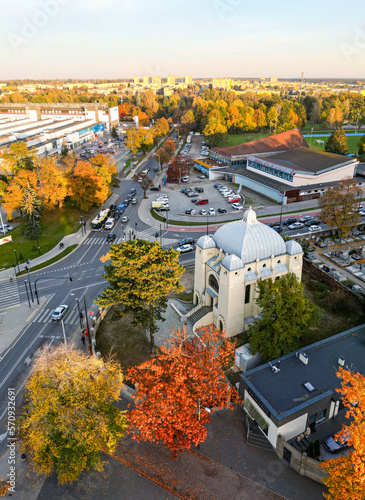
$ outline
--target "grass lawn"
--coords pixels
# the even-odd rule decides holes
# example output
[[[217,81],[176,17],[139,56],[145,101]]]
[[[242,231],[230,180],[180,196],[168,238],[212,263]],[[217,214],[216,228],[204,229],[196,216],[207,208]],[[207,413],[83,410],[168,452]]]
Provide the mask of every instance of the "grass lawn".
[[[309,146],[313,149],[320,151],[325,151],[325,147],[327,140],[328,142],[328,137],[326,136],[322,136],[324,137],[313,137],[311,140],[310,137],[305,137]],[[353,154],[357,153],[358,149],[357,144],[359,140],[359,137],[354,136],[350,136],[346,139],[348,139],[348,145],[349,149],[348,154]],[[321,140],[325,142],[323,145],[316,142],[317,140]]]
[[[236,134],[230,134],[228,143],[221,147],[226,147],[233,146],[252,141],[266,137],[270,135],[268,132],[263,132],[262,133],[258,133]]]
[[[63,237],[74,232],[79,229],[80,213],[78,209],[74,209],[64,208],[53,213],[45,213],[42,218],[42,233],[39,239],[39,243],[41,254],[45,254],[55,246],[56,246]],[[24,263],[26,259],[33,259],[39,256],[36,240],[29,240],[23,235],[21,226],[19,226],[7,234],[12,236],[13,241],[5,244],[0,247],[0,269],[12,267],[15,260],[15,255],[14,250],[16,250],[19,263]]]

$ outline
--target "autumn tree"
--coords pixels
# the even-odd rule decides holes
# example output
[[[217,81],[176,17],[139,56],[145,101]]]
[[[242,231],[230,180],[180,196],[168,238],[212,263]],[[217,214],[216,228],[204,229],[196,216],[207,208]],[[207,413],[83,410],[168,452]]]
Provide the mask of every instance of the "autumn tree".
[[[159,161],[161,165],[162,166],[170,161],[175,151],[176,147],[175,142],[171,140],[166,140],[162,147],[158,149],[157,153],[155,154],[159,155],[160,160]]]
[[[229,407],[232,393],[223,371],[232,366],[234,353],[234,343],[225,337],[225,333],[216,329],[213,324],[200,329],[193,336],[188,336],[185,330],[172,332],[173,336],[167,342],[167,346],[161,346],[159,355],[150,360],[129,370],[128,377],[136,386],[137,392],[134,398],[134,408],[129,411],[129,418],[134,439],[140,442],[141,440],[161,442],[176,456],[181,450],[189,450],[193,443],[197,445],[205,440],[207,435],[206,424],[210,422],[211,410]]]
[[[105,266],[105,278],[109,284],[95,303],[104,307],[116,305],[124,306],[120,314],[133,314],[133,324],[141,325],[149,331],[150,339],[150,353],[154,355],[154,335],[157,330],[156,322],[163,319],[162,314],[167,306],[167,296],[172,291],[179,292],[184,289],[179,283],[184,268],[179,264],[179,254],[171,248],[164,250],[158,242],[150,242],[138,239],[118,245],[111,245],[109,252],[100,259],[104,262],[110,259],[111,263]]]
[[[340,236],[342,238],[351,233],[352,229],[356,227],[360,222],[361,218],[357,211],[358,201],[362,192],[360,188],[356,185],[356,181],[352,179],[347,179],[340,182],[336,185],[326,190],[320,200],[321,212],[321,219],[327,223],[332,228],[337,228]]]
[[[28,148],[25,142],[17,142],[9,146],[8,151],[4,151],[2,158],[2,170],[8,173],[13,174],[17,174],[21,170],[32,170],[34,165],[34,161],[36,157],[36,152],[33,148],[29,149]]]
[[[155,135],[156,139],[158,139],[167,135],[170,129],[169,125],[166,119],[167,118],[161,117],[163,118],[158,119],[153,127],[153,134]]]
[[[342,442],[346,440],[348,445],[353,447],[346,454],[333,459],[329,459],[321,462],[321,466],[329,475],[324,481],[328,489],[328,493],[324,495],[328,500],[341,500],[345,499],[358,500],[363,500],[365,497],[365,444],[365,376],[359,373],[344,369],[341,366],[337,375],[342,380],[342,384],[341,388],[336,388],[337,392],[341,394],[342,402],[347,409],[345,416],[349,423],[343,425],[341,431],[334,437]]]
[[[68,188],[67,178],[54,158],[46,157],[38,157],[35,163],[38,177],[40,197],[45,208],[50,210],[56,208],[57,206],[61,208],[64,200],[67,196]]]
[[[83,210],[87,210],[94,205],[102,205],[108,196],[108,186],[104,184],[103,179],[99,177],[90,163],[86,161],[78,161],[73,171],[72,175],[69,176],[70,188],[70,195],[77,205],[80,203]]]
[[[37,177],[35,172],[30,170],[19,170],[17,173],[10,181],[7,185],[6,190],[3,196],[3,205],[5,209],[9,212],[15,211],[20,208],[24,198],[24,193],[25,189],[29,184],[37,193]]]
[[[69,153],[69,149],[68,147],[64,142],[61,147],[61,149],[60,153],[61,157],[67,157]]]
[[[325,146],[325,151],[333,153],[342,155],[346,155],[348,151],[348,142],[347,137],[343,129],[341,128],[335,130],[328,140]]]
[[[134,154],[138,152],[140,148],[141,144],[140,143],[140,137],[138,134],[138,130],[134,128],[128,128],[126,132],[125,146]]]
[[[123,435],[127,426],[125,412],[120,411],[113,403],[119,400],[123,382],[123,378],[119,365],[112,360],[105,361],[94,356],[89,359],[81,352],[61,345],[55,348],[49,345],[36,353],[33,363],[32,373],[26,384],[26,401],[20,425],[21,446],[29,455],[37,471],[42,475],[50,476],[55,469],[58,476],[58,481],[62,484],[76,480],[82,471],[91,469],[102,470],[100,451],[107,448],[110,452],[114,451],[117,442]]]
[[[310,305],[309,301],[303,296],[304,286],[299,281],[294,273],[289,273],[274,281],[270,278],[257,281],[258,296],[255,303],[261,308],[260,320],[248,331],[250,347],[253,354],[258,352],[263,355],[266,361],[277,358],[291,352],[299,347],[301,341],[316,322],[318,315],[317,309]]]
[[[29,183],[24,190],[23,198],[21,206],[22,213],[25,223],[23,229],[25,236],[29,239],[34,240],[40,235],[41,231],[40,221],[41,217],[41,202],[32,186]]]
[[[113,182],[113,178],[117,175],[117,170],[115,164],[107,157],[104,155],[98,154],[91,158],[90,162],[94,169],[98,177],[100,177],[106,186],[111,186]]]
[[[358,150],[358,155],[361,162],[365,161],[365,135],[359,139],[359,140],[357,144]]]
[[[118,134],[117,130],[115,126],[113,126],[111,130],[111,137],[114,139],[118,139]]]
[[[148,175],[141,175],[140,173],[136,172],[133,177],[134,181],[138,182],[139,179],[142,179],[141,183],[140,181],[139,183],[142,188],[144,193],[144,197],[146,197],[146,193],[150,186],[152,186],[153,183],[151,179]]]
[[[194,167],[194,161],[191,157],[187,157],[178,156],[173,158],[173,159],[169,165],[167,171],[167,182],[176,182],[180,183],[181,179],[185,176],[190,174],[190,170]]]

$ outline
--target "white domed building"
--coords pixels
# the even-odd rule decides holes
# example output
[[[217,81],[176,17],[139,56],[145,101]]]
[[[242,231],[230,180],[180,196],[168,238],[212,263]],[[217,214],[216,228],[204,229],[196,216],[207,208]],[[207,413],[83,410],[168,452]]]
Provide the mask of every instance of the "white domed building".
[[[246,330],[248,325],[258,319],[259,309],[255,302],[257,297],[256,282],[260,279],[271,278],[275,280],[292,271],[301,281],[303,249],[298,243],[292,240],[285,242],[281,236],[273,229],[257,220],[255,211],[250,208],[243,214],[243,219],[226,224],[218,229],[213,236],[203,236],[199,238],[196,245],[194,291],[194,303],[196,307],[189,313],[188,319],[194,330],[199,327],[213,324],[219,329],[227,331],[227,336],[233,336]]]

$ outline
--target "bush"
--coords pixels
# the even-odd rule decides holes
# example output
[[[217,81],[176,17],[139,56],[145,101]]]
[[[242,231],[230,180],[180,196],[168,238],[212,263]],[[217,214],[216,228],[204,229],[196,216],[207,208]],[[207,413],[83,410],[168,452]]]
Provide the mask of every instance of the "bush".
[[[321,452],[320,446],[320,442],[318,438],[314,443],[314,449],[315,457],[316,457],[320,456]]]
[[[313,458],[315,457],[315,451],[314,442],[310,442],[310,443],[307,448],[306,451],[308,457]]]

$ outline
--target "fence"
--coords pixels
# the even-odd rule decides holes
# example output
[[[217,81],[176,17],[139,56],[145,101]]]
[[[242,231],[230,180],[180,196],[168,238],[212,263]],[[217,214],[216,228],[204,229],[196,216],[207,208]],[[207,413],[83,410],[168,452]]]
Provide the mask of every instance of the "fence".
[[[323,480],[329,475],[322,469],[319,462],[307,456],[305,452],[302,453],[286,442],[280,434],[278,437],[276,452],[279,457],[287,460],[291,468],[301,475],[309,478],[319,483],[323,484]]]

